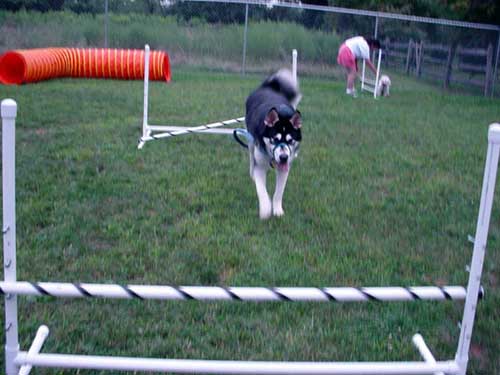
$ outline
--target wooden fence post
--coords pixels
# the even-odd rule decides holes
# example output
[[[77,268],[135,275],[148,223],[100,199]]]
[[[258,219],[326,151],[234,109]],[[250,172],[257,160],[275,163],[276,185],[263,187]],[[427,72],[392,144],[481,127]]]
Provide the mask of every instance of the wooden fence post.
[[[449,46],[447,59],[444,83],[444,87],[445,89],[449,88],[452,72],[452,68],[454,56],[454,48],[453,44]]]
[[[496,54],[494,67],[492,81],[491,93],[491,97],[493,97],[495,93],[495,86],[498,79],[497,71],[498,67],[498,63],[500,54],[500,31],[499,29],[497,40]]]
[[[391,50],[390,52],[391,47],[390,44],[390,40],[387,36],[382,43],[383,45],[384,60],[385,65],[388,66],[390,65],[390,56]]]
[[[405,72],[408,76],[409,75],[410,69],[410,62],[412,53],[412,49],[414,44],[413,39],[412,41],[411,37],[408,43],[407,56],[406,61]]]
[[[423,52],[423,41],[420,41],[420,43],[416,43],[415,45],[416,59],[416,75],[419,79],[420,78],[422,70]]]
[[[493,63],[492,65],[493,55],[493,47],[491,43],[490,42],[487,49],[486,58],[485,80],[484,89],[484,96],[488,96],[489,91],[491,86],[491,81],[493,77],[492,69]]]

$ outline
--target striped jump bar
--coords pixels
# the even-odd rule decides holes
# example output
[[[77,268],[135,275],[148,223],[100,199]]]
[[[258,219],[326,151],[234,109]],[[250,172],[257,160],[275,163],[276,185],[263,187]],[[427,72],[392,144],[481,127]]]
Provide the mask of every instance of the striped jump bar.
[[[426,300],[464,300],[466,296],[466,289],[461,286],[424,286],[402,287],[327,287],[323,288],[307,287],[231,287],[209,286],[173,286],[151,285],[129,285],[82,283],[32,282],[0,282],[0,294],[62,297],[73,298],[91,297],[100,298],[178,300],[223,300],[246,301],[298,301],[336,302],[393,301]],[[484,293],[482,287],[479,293],[480,299]]]
[[[147,136],[145,137],[141,137],[140,142],[144,142],[149,141],[181,135],[201,132],[205,130],[211,129],[228,125],[242,123],[245,121],[245,117],[240,117],[234,119],[223,121],[192,127],[186,127],[185,129],[172,131],[165,131],[165,132]]]

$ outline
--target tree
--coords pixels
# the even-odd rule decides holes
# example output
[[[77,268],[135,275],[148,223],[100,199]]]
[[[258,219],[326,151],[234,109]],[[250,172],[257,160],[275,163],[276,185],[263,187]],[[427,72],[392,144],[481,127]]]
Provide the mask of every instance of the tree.
[[[62,9],[64,4],[65,0],[3,0],[0,9],[4,9],[12,11],[17,11],[21,9],[32,10],[43,12],[52,11],[58,11]]]
[[[411,2],[400,0],[330,0],[330,5],[351,8],[389,12],[419,16],[452,19],[473,22],[496,24],[500,24],[500,2],[497,0],[436,0],[432,1],[424,0],[416,0]]]
[[[325,23],[325,16],[324,12],[314,11],[305,11],[302,18],[304,26],[308,28],[312,28],[319,29],[323,28]],[[304,0],[303,3],[306,4],[321,6],[328,6],[328,0]]]

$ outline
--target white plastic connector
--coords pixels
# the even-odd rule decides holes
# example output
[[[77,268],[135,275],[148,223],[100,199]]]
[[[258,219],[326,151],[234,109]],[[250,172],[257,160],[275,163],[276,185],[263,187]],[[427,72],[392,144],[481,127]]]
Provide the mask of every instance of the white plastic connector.
[[[12,99],[3,99],[1,103],[1,117],[5,119],[11,119],[16,118],[17,112],[17,106],[16,102]]]
[[[498,123],[494,123],[489,126],[488,137],[489,142],[491,142],[495,144],[500,144],[500,124]]]
[[[49,331],[48,327],[42,324],[37,331],[36,335],[32,344],[28,352],[27,356],[34,355],[39,353],[47,337],[48,337]],[[32,369],[32,365],[23,365],[19,371],[19,375],[29,375]]]

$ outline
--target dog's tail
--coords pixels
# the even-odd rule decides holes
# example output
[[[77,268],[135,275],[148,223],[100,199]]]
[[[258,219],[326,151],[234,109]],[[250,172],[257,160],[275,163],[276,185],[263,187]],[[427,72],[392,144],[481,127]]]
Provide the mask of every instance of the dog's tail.
[[[290,102],[295,109],[300,101],[302,97],[299,89],[298,80],[295,79],[291,71],[287,69],[280,69],[279,71],[269,77],[263,82],[262,86],[270,88],[277,92],[279,92],[285,96]]]

